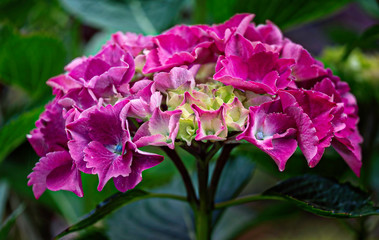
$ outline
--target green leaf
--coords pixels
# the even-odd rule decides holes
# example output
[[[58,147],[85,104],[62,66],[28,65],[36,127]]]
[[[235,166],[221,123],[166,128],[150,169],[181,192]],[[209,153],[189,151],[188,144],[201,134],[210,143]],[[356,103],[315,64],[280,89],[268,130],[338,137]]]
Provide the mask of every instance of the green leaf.
[[[364,9],[374,17],[379,18],[379,2],[376,0],[358,0],[358,1]]]
[[[95,27],[103,29],[109,29],[113,31],[119,30],[140,33],[151,34],[155,34],[171,26],[174,19],[178,16],[183,4],[183,0],[139,0],[102,0],[96,1],[96,5],[92,0],[60,0],[62,4],[68,11],[81,19],[88,24]]]
[[[194,234],[193,220],[191,209],[188,203],[184,202],[174,201],[170,199],[145,199],[126,206],[122,208],[113,214],[107,219],[106,224],[107,234],[110,239],[122,239],[125,235],[130,239],[148,240],[149,239],[163,239],[168,240],[175,239],[190,240],[191,234]],[[176,182],[166,187],[166,189],[162,188],[159,190],[167,192],[171,190],[177,193],[177,190],[184,190],[182,186],[179,177]]]
[[[17,86],[26,92],[33,100],[46,101],[51,95],[51,90],[45,83],[49,78],[62,72],[66,59],[66,51],[62,42],[55,38],[39,34],[28,35],[24,35],[13,33],[6,27],[2,27],[0,30],[0,36],[7,35],[6,39],[1,41],[0,56],[0,81],[7,85]]]
[[[218,187],[215,200],[217,204],[217,202],[226,201],[234,198],[239,195],[251,178],[256,166],[255,162],[246,156],[240,155],[236,155],[234,151],[231,157],[226,164],[223,170]],[[218,226],[218,221],[224,217],[228,217],[222,215],[224,214],[223,210],[219,210],[214,212],[214,219],[213,224]]]
[[[4,158],[23,142],[26,140],[26,136],[33,127],[34,129],[34,123],[38,118],[38,117],[43,110],[43,107],[39,107],[28,112],[23,113],[17,117],[7,123],[0,128],[0,164]]]
[[[142,190],[137,189],[133,189],[128,191],[124,193],[119,193],[114,195],[98,205],[94,210],[87,215],[83,217],[81,221],[71,226],[57,236],[57,238],[61,238],[69,233],[81,230],[92,225],[117,209],[127,204],[140,200],[148,198],[170,198],[178,200],[185,201],[186,198],[174,195],[167,194],[149,193]]]
[[[269,0],[265,1],[255,0],[237,0],[233,1],[227,0],[208,0],[207,5],[208,13],[212,21],[217,23],[225,21],[235,14],[242,12],[249,12],[255,14],[254,22],[259,23],[263,23],[267,20],[270,20],[276,24],[282,29],[285,29],[294,25],[301,24],[324,17],[334,12],[352,1],[350,0],[331,1],[329,0],[311,0],[307,1],[299,0],[284,1],[280,0]]]
[[[362,47],[366,45],[369,45],[373,43],[374,46],[378,46],[377,45],[379,41],[379,24],[376,24],[365,30],[359,38],[349,44],[348,45],[345,50],[342,60],[346,60],[354,49],[358,47]]]
[[[26,207],[22,204],[10,215],[2,225],[0,229],[0,240],[7,239],[8,234],[15,223],[19,215],[20,216],[22,214],[25,208]]]
[[[294,203],[301,208],[307,211],[323,216],[333,217],[352,218],[379,214],[379,208],[374,206],[366,193],[348,183],[341,184],[333,180],[315,175],[303,175],[286,180],[269,189],[263,193],[263,196],[272,197],[277,197],[280,199],[287,200]]]

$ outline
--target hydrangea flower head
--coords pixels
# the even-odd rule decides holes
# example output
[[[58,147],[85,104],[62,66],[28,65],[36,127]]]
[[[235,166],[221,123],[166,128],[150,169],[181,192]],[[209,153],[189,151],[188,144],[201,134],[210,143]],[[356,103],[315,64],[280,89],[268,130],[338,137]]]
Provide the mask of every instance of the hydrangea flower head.
[[[193,145],[218,142],[222,144],[248,142],[267,154],[275,161],[279,170],[283,171],[288,160],[298,147],[302,151],[310,167],[315,167],[322,158],[325,149],[332,145],[358,177],[362,165],[360,144],[362,140],[357,128],[358,118],[356,101],[347,84],[335,76],[301,46],[284,37],[279,28],[269,21],[265,24],[255,25],[252,21],[254,14],[239,14],[222,24],[212,25],[176,26],[157,36],[144,36],[131,33],[116,32],[95,56],[76,58],[64,68],[66,72],[48,80],[47,84],[53,88],[54,100],[48,104],[28,137],[30,143],[41,158],[29,176],[29,182],[37,199],[47,189],[54,191],[69,190],[82,197],[81,174],[96,174],[99,180],[98,191],[102,190],[108,181],[112,180],[118,190],[123,192],[133,188],[142,180],[143,171],[160,163],[164,157],[139,149],[147,145],[174,149],[181,146],[189,148]]]

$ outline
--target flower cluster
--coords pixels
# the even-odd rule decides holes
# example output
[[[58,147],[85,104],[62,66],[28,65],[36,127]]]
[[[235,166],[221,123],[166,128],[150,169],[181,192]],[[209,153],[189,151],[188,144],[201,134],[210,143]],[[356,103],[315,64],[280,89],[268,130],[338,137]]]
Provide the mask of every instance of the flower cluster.
[[[163,160],[162,156],[143,151],[139,148],[149,145],[173,148],[180,145],[191,146],[196,141],[224,141],[229,142],[248,141],[272,157],[280,171],[284,170],[287,161],[299,146],[311,168],[318,163],[327,147],[332,146],[344,159],[357,176],[361,166],[360,144],[362,140],[357,129],[358,118],[356,101],[347,84],[335,76],[301,46],[283,37],[281,31],[271,22],[261,25],[252,24],[253,14],[239,14],[222,24],[212,25],[176,26],[158,36],[148,37],[131,33],[116,32],[95,56],[77,58],[65,67],[65,73],[48,80],[47,84],[53,88],[54,100],[47,105],[28,138],[34,149],[41,158],[29,176],[29,182],[37,198],[46,190],[69,190],[82,197],[81,173],[99,175],[98,191],[102,189],[111,178],[119,192],[134,188],[142,179],[142,171],[158,164]]]

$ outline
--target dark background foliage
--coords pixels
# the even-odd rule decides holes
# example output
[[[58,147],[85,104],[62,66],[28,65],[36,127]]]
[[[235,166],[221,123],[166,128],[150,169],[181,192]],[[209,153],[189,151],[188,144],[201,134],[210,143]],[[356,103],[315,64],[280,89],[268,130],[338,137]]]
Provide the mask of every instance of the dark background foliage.
[[[338,155],[329,149],[317,167],[309,169],[304,158],[298,152],[290,159],[285,172],[279,172],[271,159],[259,151],[243,145],[233,152],[233,156],[240,165],[230,166],[228,173],[230,177],[221,185],[220,195],[238,194],[244,185],[243,194],[261,192],[281,180],[307,173],[313,173],[327,177],[333,177],[343,182],[348,181],[370,193],[374,202],[378,202],[379,184],[379,38],[378,24],[379,6],[376,0],[342,0],[338,1],[322,0],[269,0],[265,1],[253,0],[98,0],[0,0],[0,239],[50,239],[92,209],[101,201],[116,192],[110,183],[101,193],[96,190],[97,180],[95,176],[83,176],[84,198],[78,198],[72,193],[47,191],[38,202],[34,199],[31,188],[27,186],[27,177],[38,158],[24,138],[34,125],[45,104],[52,98],[51,91],[45,83],[48,78],[63,72],[63,66],[75,57],[96,53],[113,32],[120,30],[154,35],[176,24],[217,23],[225,21],[236,13],[245,12],[255,13],[255,23],[264,23],[268,18],[284,31],[285,36],[302,45],[321,60],[345,81],[349,83],[358,100],[361,132],[365,140],[363,144],[363,166],[361,178],[357,178]],[[379,216],[366,217],[355,220],[336,220],[320,217],[301,211],[290,203],[267,201],[229,209],[223,213],[215,228],[214,239],[310,239],[379,239]],[[150,239],[159,236],[163,239],[187,238],[177,234],[179,229],[188,229],[188,212],[182,205],[162,200],[148,200],[125,207],[89,230],[65,237],[69,239]],[[177,178],[173,164],[168,160],[144,173],[144,180],[138,187],[156,192],[181,190],[181,186],[175,183]],[[183,152],[186,166],[193,169],[194,160]],[[143,225],[155,230],[153,237],[143,232]],[[182,213],[180,223],[170,212]],[[178,223],[178,228],[174,228],[173,223]]]

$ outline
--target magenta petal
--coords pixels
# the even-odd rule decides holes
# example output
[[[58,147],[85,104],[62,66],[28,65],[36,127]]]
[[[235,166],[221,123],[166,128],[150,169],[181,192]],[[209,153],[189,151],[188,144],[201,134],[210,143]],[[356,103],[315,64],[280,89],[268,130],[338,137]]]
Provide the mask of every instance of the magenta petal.
[[[285,112],[295,120],[299,132],[298,135],[298,140],[299,146],[307,160],[309,164],[312,159],[316,156],[317,152],[318,139],[316,134],[317,132],[310,118],[301,108],[296,102],[296,99],[291,95],[285,92],[280,92],[279,95],[283,105]]]
[[[57,95],[56,90],[62,91],[62,93],[67,93],[69,90],[74,89],[81,88],[82,86],[80,83],[67,75],[62,74],[55,77],[51,78],[47,81],[47,85],[53,88],[53,91],[55,95]]]
[[[88,129],[86,121],[88,119],[82,118],[75,121],[67,126],[69,134],[71,139],[68,143],[68,147],[70,151],[70,153],[73,159],[74,159],[80,170],[81,171],[85,173],[91,173],[92,171],[86,167],[86,163],[83,161],[84,155],[83,149],[84,151],[84,149],[91,140],[89,136],[88,135]]]
[[[47,154],[46,157],[42,157],[33,169],[33,172],[28,176],[29,180],[28,185],[33,185],[33,191],[36,198],[38,199],[46,189],[46,188],[53,191],[64,190],[70,191],[81,197],[83,196],[82,185],[81,180],[80,173],[77,169],[75,164],[72,159],[70,155],[67,151],[59,151],[57,152],[52,152]]]
[[[362,162],[361,149],[359,145],[360,141],[353,141],[349,139],[343,138],[334,137],[332,143],[333,148],[338,152],[353,171],[359,178],[360,174],[360,170],[362,165]],[[354,133],[355,135],[359,135],[359,133]]]
[[[328,75],[327,74],[327,70],[306,51],[301,45],[295,44],[289,41],[284,45],[282,53],[282,58],[293,58],[296,62],[293,68],[292,74],[296,77],[296,81],[306,81]]]
[[[132,172],[127,176],[121,176],[114,178],[114,182],[116,187],[119,191],[124,192],[135,187],[142,179],[142,171],[153,167],[157,165],[163,161],[163,156],[158,155],[145,152],[141,151],[137,149],[133,154],[133,164],[132,162],[131,168]]]
[[[32,130],[30,134],[27,137],[30,143],[36,152],[40,157],[45,156],[49,152],[67,150],[67,143],[68,139],[65,130],[65,120],[63,116],[63,108],[56,102],[58,101],[54,101],[46,105],[46,110],[40,115],[40,119],[36,123],[37,129]]]
[[[91,141],[84,150],[85,155],[83,160],[87,163],[87,167],[92,169],[92,174],[98,174],[99,180],[98,190],[101,191],[109,179],[120,176],[127,176],[131,173],[132,155],[128,148],[123,156],[116,153],[112,152],[108,149],[102,144],[95,141]]]
[[[247,127],[241,134],[237,136],[237,140],[245,139],[256,146],[263,151],[270,155],[277,164],[280,171],[284,170],[287,161],[295,151],[297,147],[295,123],[292,118],[284,113],[279,113],[280,109],[277,108],[278,100],[265,103],[256,107],[250,107],[250,112]]]
[[[209,48],[212,44],[212,40],[202,28],[197,26],[187,26],[184,25],[180,26],[176,26],[162,34],[153,38],[154,43],[156,44],[156,48],[152,49],[147,55],[146,59],[146,63],[142,70],[144,74],[165,70],[167,70],[172,67],[179,66],[186,64],[190,64],[198,60],[203,63],[207,58],[212,58],[212,54]]]
[[[228,85],[232,85],[234,88],[251,91],[262,94],[267,93],[275,95],[278,89],[284,89],[291,84],[291,79],[290,75],[291,71],[290,67],[295,63],[292,59],[279,59],[278,53],[271,51],[266,45],[259,43],[254,45],[240,35],[236,35],[228,42],[226,49],[228,55],[219,57],[216,67],[216,72],[214,75],[214,79]]]
[[[143,49],[151,49],[153,46],[152,37],[150,36],[144,36],[140,34],[136,35],[138,34],[128,32],[126,33],[118,32],[112,35],[112,39],[111,41],[117,44],[124,49],[128,50],[132,53],[134,57],[138,55]]]
[[[237,33],[243,35],[248,27],[254,16],[253,14],[237,14],[223,24],[214,25],[209,29],[207,30],[212,37],[214,38],[216,46],[220,51],[224,51],[225,49],[225,45],[229,40],[234,33]]]
[[[331,101],[332,100],[328,96],[318,92],[302,90],[291,90],[287,91],[280,91],[279,95],[282,100],[284,109],[286,113],[295,119],[299,132],[298,137],[299,145],[305,156],[308,161],[310,167],[314,167],[320,160],[325,148],[330,146],[333,135],[333,130],[332,121],[334,117],[332,113],[337,105]]]
[[[114,106],[108,105],[105,107],[100,107],[95,106],[81,113],[79,118],[66,126],[71,139],[68,143],[70,153],[77,164],[80,170],[86,173],[91,173],[92,170],[87,166],[84,160],[84,150],[89,143],[93,141],[101,142],[103,145],[116,146],[131,138],[127,129],[123,129],[122,123],[120,116],[121,110],[129,100],[123,100]]]
[[[267,20],[265,25],[258,25],[257,27],[252,24],[250,24],[248,28],[246,30],[244,36],[248,39],[253,42],[255,41],[259,41],[268,44],[281,46],[283,43],[283,35],[278,27],[271,22]]]

